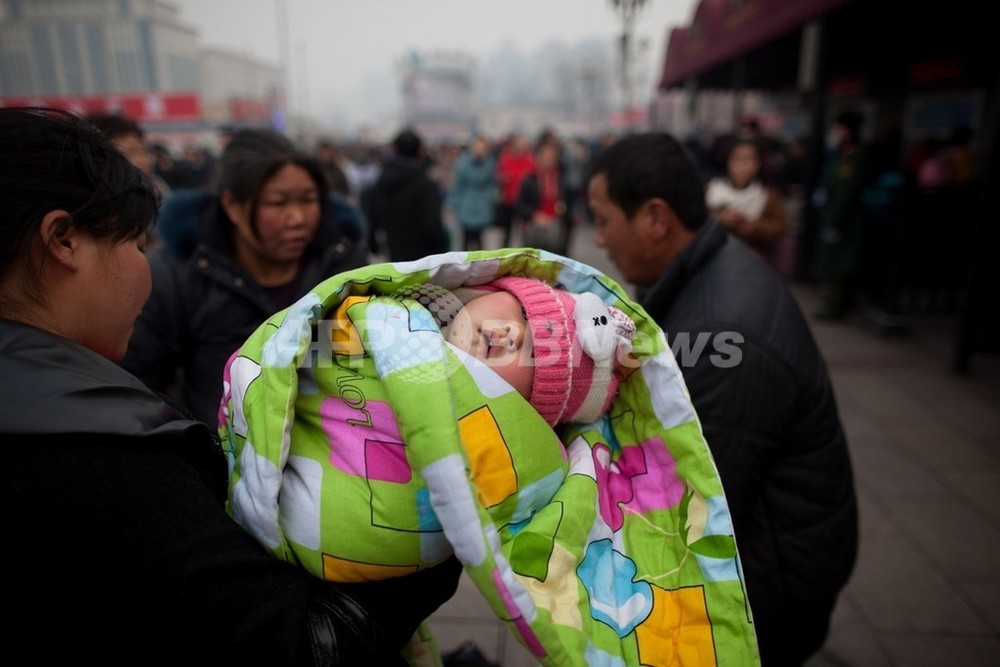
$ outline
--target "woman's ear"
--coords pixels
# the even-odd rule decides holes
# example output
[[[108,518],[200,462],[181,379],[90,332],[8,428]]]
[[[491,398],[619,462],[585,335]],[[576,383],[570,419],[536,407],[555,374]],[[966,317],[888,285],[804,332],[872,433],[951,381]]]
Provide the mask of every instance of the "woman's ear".
[[[235,196],[231,190],[223,190],[221,196],[221,204],[224,211],[229,219],[234,225],[243,222],[246,215],[246,207],[236,200]]]
[[[39,228],[39,237],[41,242],[42,254],[51,258],[65,268],[71,271],[79,270],[82,257],[84,234],[73,222],[72,217],[66,210],[54,210],[45,214]]]

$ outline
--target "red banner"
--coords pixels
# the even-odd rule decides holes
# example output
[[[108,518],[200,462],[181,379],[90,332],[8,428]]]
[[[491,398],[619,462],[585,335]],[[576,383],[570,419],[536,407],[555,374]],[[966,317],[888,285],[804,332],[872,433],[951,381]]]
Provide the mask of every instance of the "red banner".
[[[119,113],[141,123],[196,121],[201,119],[200,99],[197,93],[152,93],[114,94],[95,96],[50,96],[10,97],[0,98],[0,107],[27,106],[44,106],[70,110],[81,115],[93,113]]]
[[[255,100],[234,97],[228,100],[229,111],[231,119],[235,121],[246,120],[266,120],[270,118],[271,114],[271,108],[266,102]]]
[[[612,112],[608,117],[608,122],[610,126],[617,129],[630,128],[637,126],[644,126],[648,124],[649,118],[649,110],[646,108],[634,108],[627,110]]]

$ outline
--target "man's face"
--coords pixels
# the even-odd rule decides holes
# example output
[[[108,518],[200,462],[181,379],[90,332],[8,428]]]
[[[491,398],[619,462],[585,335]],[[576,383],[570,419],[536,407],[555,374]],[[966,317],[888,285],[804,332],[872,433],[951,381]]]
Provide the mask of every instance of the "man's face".
[[[135,167],[148,174],[152,173],[152,156],[145,145],[141,137],[131,134],[114,136],[113,141],[116,145]]]
[[[630,221],[623,210],[607,196],[607,177],[602,173],[594,176],[588,184],[588,204],[593,216],[597,231],[596,238],[597,245],[605,249],[609,258],[615,265],[626,281],[641,286],[652,284],[662,269],[662,263],[657,260],[655,255],[656,245],[650,221],[644,218],[641,211]]]

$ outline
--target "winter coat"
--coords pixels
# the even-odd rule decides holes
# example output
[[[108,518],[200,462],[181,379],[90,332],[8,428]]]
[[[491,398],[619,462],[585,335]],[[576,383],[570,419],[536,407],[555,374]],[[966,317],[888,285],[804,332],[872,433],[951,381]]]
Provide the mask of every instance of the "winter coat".
[[[497,178],[501,191],[501,200],[506,206],[515,207],[523,179],[535,169],[535,163],[534,156],[531,152],[515,154],[508,150],[504,150],[500,153],[497,164]]]
[[[778,189],[756,181],[742,189],[735,188],[729,178],[723,175],[709,180],[706,191],[706,201],[710,211],[731,208],[743,214],[749,224],[729,229],[731,233],[755,250],[767,261],[773,265],[778,241],[785,235],[788,229],[788,215],[784,197]],[[759,196],[761,205],[757,207],[757,201],[749,198]]]
[[[445,252],[450,248],[442,217],[443,198],[440,188],[428,175],[428,163],[425,159],[393,156],[385,164],[378,179],[366,198],[366,213],[373,229],[384,230],[388,247],[389,260],[394,261],[404,261],[418,259],[427,255]]]
[[[475,231],[483,229],[493,223],[497,193],[494,160],[490,157],[478,159],[467,152],[460,157],[455,169],[454,182],[449,197],[449,203],[455,216],[462,228]]]
[[[720,473],[732,517],[764,665],[797,664],[820,648],[827,632],[830,613],[853,568],[858,546],[857,510],[850,459],[829,375],[809,328],[782,278],[765,264],[759,256],[711,219],[643,296],[641,303],[664,330],[675,354]]]
[[[8,561],[18,574],[5,586],[5,599],[18,609],[7,629],[26,645],[41,647],[54,662],[75,662],[89,656],[104,664],[167,664],[212,659],[265,659],[276,664],[299,661],[307,606],[307,578],[272,558],[224,514],[223,503],[227,486],[226,463],[208,426],[185,418],[128,373],[85,347],[32,327],[0,319],[0,373],[22,380],[0,386],[4,410],[0,412],[0,430],[9,455],[3,473],[4,505],[18,508],[7,524],[25,547],[10,551]],[[260,577],[253,588],[239,585],[244,573],[233,576],[237,566]],[[236,620],[250,618],[257,607],[261,627]]]
[[[200,420],[215,426],[222,393],[222,370],[229,357],[258,325],[278,309],[268,294],[233,258],[229,238],[231,224],[218,204],[217,197],[203,193],[192,198],[176,220],[161,216],[160,227],[172,230],[191,229],[198,223],[198,242],[189,255],[176,254],[172,249],[191,245],[164,234],[164,246],[150,257],[154,288],[137,324],[122,366],[156,391],[171,392],[176,387],[176,397]],[[324,279],[337,273],[364,265],[368,261],[365,244],[338,231],[328,215],[321,222],[315,237],[303,256],[303,268],[297,291],[299,297]]]
[[[393,655],[372,655],[401,644],[448,593],[446,579],[397,581],[395,589],[351,588],[349,594],[389,622],[380,629],[372,627],[358,603],[347,600],[342,591],[272,557],[226,514],[227,464],[212,429],[191,419],[118,366],[77,343],[21,323],[0,319],[0,377],[17,380],[0,384],[0,438],[7,454],[0,484],[4,506],[12,509],[5,524],[19,544],[6,555],[12,575],[4,586],[5,601],[18,611],[5,621],[6,630],[22,646],[43,654],[55,664],[149,665],[216,664],[328,665],[393,664]],[[384,612],[400,597],[430,603],[418,608]]]

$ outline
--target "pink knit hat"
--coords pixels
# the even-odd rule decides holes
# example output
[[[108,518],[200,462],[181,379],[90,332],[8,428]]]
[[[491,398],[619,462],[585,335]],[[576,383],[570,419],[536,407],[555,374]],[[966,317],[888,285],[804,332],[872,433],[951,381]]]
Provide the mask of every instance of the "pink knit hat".
[[[520,302],[525,312],[534,347],[534,377],[529,402],[551,426],[564,422],[588,423],[595,420],[609,408],[616,395],[619,383],[615,370],[617,361],[631,350],[631,341],[636,328],[631,319],[617,308],[605,305],[595,294],[573,294],[553,287],[540,280],[520,277],[504,277],[492,281],[491,285],[510,293]]]

